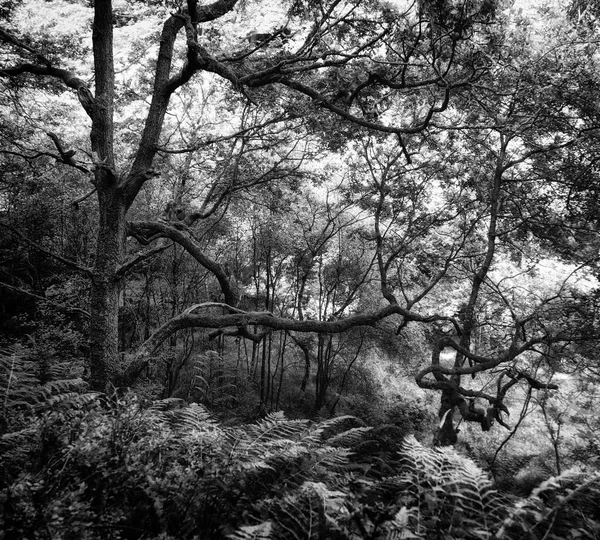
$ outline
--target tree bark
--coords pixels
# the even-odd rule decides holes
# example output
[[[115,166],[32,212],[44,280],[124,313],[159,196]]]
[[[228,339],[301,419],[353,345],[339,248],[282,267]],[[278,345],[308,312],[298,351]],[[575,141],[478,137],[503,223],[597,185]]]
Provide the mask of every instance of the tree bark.
[[[124,205],[116,189],[103,189],[98,192],[99,196],[100,220],[96,253],[96,260],[93,272],[91,292],[91,310],[90,335],[91,385],[94,390],[107,391],[117,369],[119,335],[118,328],[119,300],[119,281],[117,275],[117,269],[123,253],[126,223]]]
[[[122,259],[125,233],[125,210],[118,186],[115,168],[113,142],[114,77],[112,11],[111,0],[96,0],[94,8],[93,45],[95,76],[95,96],[91,110],[92,126],[90,137],[95,164],[94,181],[97,191],[99,210],[99,225],[96,249],[96,257],[92,274],[91,293],[90,356],[91,388],[98,391],[108,391],[117,366],[119,337],[118,324],[119,296],[117,270]]]

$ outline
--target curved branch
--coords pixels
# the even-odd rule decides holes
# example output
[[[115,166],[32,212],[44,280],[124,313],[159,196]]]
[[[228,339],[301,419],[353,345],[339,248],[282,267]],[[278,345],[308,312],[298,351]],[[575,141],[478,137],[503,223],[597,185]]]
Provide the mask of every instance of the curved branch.
[[[86,193],[77,198],[73,200],[72,200],[70,204],[76,208],[78,207],[78,205],[94,194],[97,190],[97,189],[98,188],[94,187]]]
[[[304,333],[322,333],[326,334],[341,333],[359,326],[372,326],[384,319],[393,315],[400,315],[411,321],[426,322],[432,322],[444,318],[436,315],[424,316],[410,312],[397,305],[386,306],[378,311],[356,315],[343,319],[332,321],[306,320],[291,319],[274,315],[269,312],[244,312],[227,305],[227,309],[236,312],[228,315],[201,315],[188,312],[204,307],[213,307],[213,303],[196,305],[170,320],[158,329],[140,348],[132,361],[123,372],[119,381],[122,386],[131,385],[151,360],[154,353],[166,339],[179,330],[190,328],[235,329],[225,332],[247,337],[247,326],[261,326],[270,330],[289,331]],[[269,331],[265,331],[260,337],[266,335]]]
[[[59,139],[57,135],[52,132],[45,132],[48,136],[53,142],[60,155],[60,158],[55,158],[59,161],[63,163],[73,167],[81,171],[81,172],[90,173],[89,169],[80,165],[76,162],[74,158],[76,151],[72,149],[66,149]]]
[[[192,21],[195,23],[209,22],[217,19],[232,11],[239,0],[218,0],[208,5],[197,6],[197,0],[188,0],[188,9],[192,17]]]
[[[0,69],[0,76],[11,77],[29,73],[34,75],[49,76],[60,79],[68,87],[77,91],[79,100],[89,117],[92,118],[94,109],[94,99],[86,82],[69,70],[54,67],[48,59],[42,54],[15,37],[4,30],[0,29],[0,40],[7,42],[18,48],[22,49],[34,55],[35,59],[39,64],[29,63],[25,62],[9,68]]]
[[[160,237],[167,238],[180,245],[200,264],[215,276],[221,288],[226,304],[233,306],[237,303],[237,297],[232,288],[225,270],[215,261],[208,257],[196,242],[189,232],[184,230],[180,230],[166,223],[147,221],[139,221],[128,223],[129,230],[132,234],[144,237],[149,234],[155,237]]]
[[[346,110],[334,104],[328,100],[321,94],[312,88],[297,81],[291,80],[284,77],[275,77],[271,82],[276,82],[299,92],[309,97],[338,116],[355,124],[379,132],[394,134],[398,136],[421,133],[428,127],[435,113],[443,112],[448,107],[450,94],[449,87],[445,87],[444,98],[439,106],[431,106],[424,119],[416,125],[409,127],[400,128],[366,120],[358,117],[350,113]],[[249,86],[254,85],[250,82]]]
[[[174,245],[172,244],[162,245],[156,246],[151,249],[135,255],[118,267],[116,274],[117,279],[120,279],[126,275],[138,264],[168,249]]]

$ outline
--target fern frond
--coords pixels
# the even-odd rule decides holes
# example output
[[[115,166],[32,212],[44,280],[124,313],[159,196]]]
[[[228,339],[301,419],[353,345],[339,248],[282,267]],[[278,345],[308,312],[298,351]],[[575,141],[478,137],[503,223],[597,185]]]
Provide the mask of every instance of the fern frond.
[[[325,469],[329,471],[344,471],[349,462],[349,456],[351,455],[351,451],[345,448],[323,447],[316,455],[315,461],[317,466]]]
[[[330,514],[338,516],[342,513],[347,513],[345,506],[345,502],[347,499],[347,495],[345,492],[337,490],[330,490],[324,483],[307,481],[300,488],[300,493],[314,493],[320,498],[325,510],[326,514]]]
[[[497,535],[499,539],[536,537],[569,539],[582,538],[597,538],[600,533],[600,522],[596,519],[600,512],[600,473],[596,472],[591,474],[576,470],[569,470],[543,482],[533,491],[529,497],[514,504]]]
[[[307,434],[308,428],[308,420],[290,420],[286,418],[282,411],[269,414],[255,425],[249,426],[248,431],[249,439],[252,439],[251,444],[256,444],[271,440],[286,439],[293,440]]]
[[[310,540],[316,540],[329,537],[327,533],[328,527],[328,521],[322,499],[314,490],[307,486],[298,490],[298,492],[286,495],[281,501],[275,501],[270,509],[272,520],[276,527],[276,535],[277,539]]]
[[[84,380],[80,378],[76,378],[74,379],[66,379],[49,381],[39,388],[39,399],[41,400],[48,399],[56,394],[75,393],[83,392],[88,386]]]
[[[44,407],[55,408],[59,407],[78,409],[83,408],[96,401],[101,394],[93,392],[82,394],[75,392],[66,392],[51,397],[44,402]]]
[[[47,375],[49,376],[51,380],[56,380],[77,379],[82,377],[83,367],[79,365],[76,365],[71,361],[67,362],[62,362],[54,364],[47,367],[48,371]]]
[[[170,409],[180,408],[186,402],[181,398],[169,397],[162,399],[158,400],[154,400],[149,408],[150,411],[154,412],[172,410]]]
[[[238,377],[238,373],[234,370],[214,351],[207,351],[192,360],[192,369],[194,374],[188,394],[193,394],[193,400],[202,402],[211,408],[216,407],[221,407],[237,400],[238,388],[236,384]]]
[[[412,437],[407,437],[402,446],[401,467],[402,473],[395,483],[396,487],[403,487],[406,494],[405,499],[410,508],[414,508],[419,516],[419,524],[426,524],[426,528],[431,527],[433,523],[461,538],[489,538],[499,526],[505,513],[506,504],[494,488],[489,476],[470,460],[451,449],[425,448]],[[420,534],[418,529],[415,534]]]
[[[193,403],[186,407],[170,411],[166,414],[170,421],[170,426],[184,433],[191,430],[204,431],[213,425],[214,425],[214,421],[210,413],[201,404]]]
[[[36,390],[39,384],[38,367],[35,363],[23,357],[18,348],[0,349],[0,405],[2,409],[2,416],[6,417],[10,408],[32,405],[37,401]]]
[[[404,505],[395,515],[393,519],[385,523],[383,527],[384,532],[383,539],[388,540],[423,539],[427,537],[414,531],[418,521],[418,514],[414,508],[408,508]]]
[[[234,533],[227,536],[232,540],[270,540],[272,537],[272,524],[269,520],[258,525],[246,526],[241,527]]]
[[[31,452],[38,444],[40,432],[38,423],[36,422],[23,429],[4,434],[0,438],[0,463],[5,472],[8,467],[20,469],[31,459]],[[2,478],[3,474],[0,474],[0,487],[8,478]]]
[[[4,434],[0,438],[0,452],[8,448],[26,445],[36,437],[38,431],[38,427],[36,424],[20,430]]]
[[[336,435],[327,440],[327,444],[332,446],[353,447],[363,442],[365,434],[372,431],[373,427],[355,427],[357,428],[352,428]]]
[[[318,422],[314,429],[315,435],[319,435],[322,441],[327,441],[331,438],[340,433],[348,430],[354,427],[360,427],[364,426],[364,422],[352,415],[343,415],[323,420]]]
[[[498,494],[487,474],[477,467],[474,463],[465,460],[457,470],[457,474],[449,481],[456,504],[465,520],[469,519],[487,531],[493,530],[502,519],[504,512],[504,502]],[[483,538],[488,536],[482,535],[481,530],[479,535]]]

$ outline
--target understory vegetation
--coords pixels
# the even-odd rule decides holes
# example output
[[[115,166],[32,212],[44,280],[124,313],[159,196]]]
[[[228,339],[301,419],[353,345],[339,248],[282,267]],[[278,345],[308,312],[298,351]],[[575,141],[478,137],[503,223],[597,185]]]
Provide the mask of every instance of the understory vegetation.
[[[576,539],[600,537],[600,438],[593,439],[596,450],[583,464],[548,478],[534,486],[518,480],[519,462],[506,463],[499,482],[494,482],[480,464],[451,448],[432,448],[411,434],[415,426],[405,421],[371,426],[355,416],[345,415],[328,418],[294,419],[275,411],[256,421],[220,420],[204,406],[174,398],[149,401],[133,393],[109,396],[88,391],[80,378],[41,381],[32,364],[14,351],[5,351],[1,358],[0,388],[3,394],[3,428],[0,443],[0,527],[4,538],[59,539],[295,539],[482,539]]]

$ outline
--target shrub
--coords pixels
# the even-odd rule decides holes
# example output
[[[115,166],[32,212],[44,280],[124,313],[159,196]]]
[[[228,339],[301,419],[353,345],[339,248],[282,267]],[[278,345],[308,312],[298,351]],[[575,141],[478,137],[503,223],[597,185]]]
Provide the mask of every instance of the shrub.
[[[600,530],[598,501],[600,475],[570,472],[542,484],[529,497],[508,499],[498,494],[488,476],[471,461],[450,450],[428,449],[411,437],[401,440],[401,428],[371,429],[352,417],[345,416],[317,422],[286,419],[282,413],[273,413],[256,423],[229,427],[219,423],[200,405],[183,406],[182,400],[166,399],[144,408],[134,394],[108,400],[96,395],[80,394],[77,401],[59,400],[28,426],[32,435],[24,445],[13,432],[2,436],[2,461],[13,462],[15,445],[20,447],[22,469],[11,469],[0,491],[0,527],[8,538],[164,539],[207,538],[299,538],[441,538],[591,538]]]

